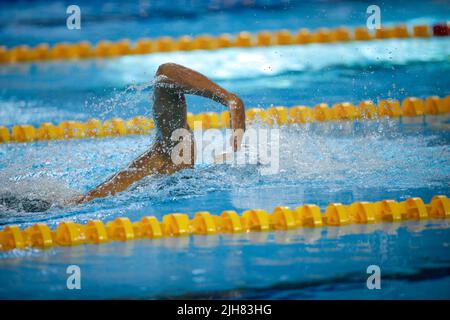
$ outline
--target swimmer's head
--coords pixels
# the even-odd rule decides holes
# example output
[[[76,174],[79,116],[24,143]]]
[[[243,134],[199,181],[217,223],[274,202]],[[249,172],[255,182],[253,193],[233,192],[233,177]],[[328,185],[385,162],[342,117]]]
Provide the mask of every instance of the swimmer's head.
[[[10,193],[6,193],[4,194],[0,194],[0,205],[9,209],[20,212],[44,212],[50,209],[52,205],[50,201],[42,199],[21,197],[14,195]]]

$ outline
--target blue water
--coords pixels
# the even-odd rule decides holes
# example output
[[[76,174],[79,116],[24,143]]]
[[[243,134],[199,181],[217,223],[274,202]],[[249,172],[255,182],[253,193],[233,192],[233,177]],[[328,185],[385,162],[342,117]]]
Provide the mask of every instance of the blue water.
[[[2,259],[0,297],[9,299],[20,298],[62,298],[67,299],[94,298],[165,298],[288,299],[346,298],[383,299],[401,298],[408,299],[436,299],[449,298],[448,275],[449,270],[448,247],[449,243],[448,224],[410,222],[381,226],[354,226],[339,228],[310,229],[275,233],[252,233],[244,235],[214,236],[126,242],[53,249],[42,252],[37,251],[9,253],[7,259]],[[81,266],[81,290],[66,290],[66,267],[74,264]],[[381,266],[381,290],[367,290],[367,267],[374,264]]]
[[[94,0],[79,0],[76,4],[81,8],[81,30],[67,30],[66,25],[66,8],[74,2],[57,0],[41,1],[24,1],[0,2],[0,38],[3,45],[11,46],[25,43],[33,45],[43,42],[51,43],[88,40],[94,43],[102,39],[116,40],[126,38],[133,40],[143,37],[173,36],[207,34],[216,35],[222,33],[237,33],[243,30],[251,31],[307,28],[314,29],[322,27],[353,26],[365,25],[367,17],[366,11],[368,6],[376,4],[380,7],[382,24],[389,25],[398,22],[412,24],[444,22],[449,19],[450,7],[447,0],[417,1],[383,1],[376,3],[372,1],[323,1],[305,0],[301,1],[281,0],[209,0],[134,1]]]
[[[413,222],[286,232],[182,238],[61,248],[4,252],[0,254],[0,298],[160,298],[181,297],[204,298],[386,298],[450,298],[449,222],[436,220],[422,223]],[[450,39],[424,39],[390,40],[353,43],[170,53],[77,62],[53,62],[0,66],[0,125],[11,126],[18,123],[38,124],[45,121],[84,120],[94,117],[104,120],[116,116],[126,118],[143,114],[151,116],[152,77],[159,64],[172,61],[194,68],[242,97],[247,107],[259,106],[328,103],[414,96],[449,95]],[[312,202],[324,208],[331,202],[375,201],[388,198],[400,200],[419,195],[427,202],[436,194],[450,195],[450,116],[412,119],[327,123],[280,128],[280,150],[279,173],[264,176],[261,166],[249,165],[235,167],[212,164],[209,160],[169,177],[151,177],[119,195],[76,207],[54,207],[47,212],[27,213],[0,207],[0,225],[16,224],[25,227],[36,222],[47,222],[52,228],[64,219],[83,223],[92,218],[108,221],[122,215],[138,221],[143,215],[161,216],[171,212],[193,213],[203,209],[215,214],[227,209],[242,211],[249,208],[273,209],[277,205],[295,206]],[[89,13],[82,30],[71,33],[64,28],[64,5],[60,2],[25,2],[1,5],[0,41],[7,45],[26,43],[129,38],[148,36],[230,32],[252,30],[364,24],[366,3],[352,2],[330,3],[258,1],[254,8],[236,2],[229,8],[208,8],[206,3],[198,2],[196,11],[179,5],[174,13],[163,6],[153,7],[149,16],[142,18],[134,5],[116,3],[101,5],[92,1],[81,4],[82,12]],[[150,146],[153,136],[154,135],[0,145],[0,192],[8,191],[20,196],[32,195],[58,202],[91,188],[125,166]],[[449,4],[437,1],[426,5],[419,2],[406,6],[396,3],[381,5],[384,22],[428,23],[449,19]],[[382,290],[371,291],[366,288],[366,267],[372,264],[380,265],[382,273]],[[68,264],[78,264],[82,271],[82,291],[68,291],[66,286]],[[188,108],[190,112],[221,111],[222,107],[204,99],[188,97]]]

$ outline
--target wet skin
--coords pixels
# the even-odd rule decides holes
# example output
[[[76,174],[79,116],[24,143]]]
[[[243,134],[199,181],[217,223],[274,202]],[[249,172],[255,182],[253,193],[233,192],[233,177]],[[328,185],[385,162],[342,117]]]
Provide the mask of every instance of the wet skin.
[[[231,143],[234,151],[239,150],[245,126],[245,111],[243,102],[238,96],[224,89],[203,75],[191,69],[172,63],[167,63],[159,66],[156,75],[153,97],[154,103],[153,111],[156,130],[156,138],[151,148],[143,154],[131,162],[129,166],[85,194],[71,201],[71,203],[85,203],[97,198],[109,196],[125,190],[132,184],[149,175],[156,174],[170,174],[183,169],[193,167],[195,160],[195,143],[193,134],[187,123],[187,111],[185,94],[192,94],[211,99],[229,108],[231,121],[231,127],[234,131]],[[184,138],[183,141],[189,143],[191,159],[185,163],[175,164],[172,160],[171,154],[178,141],[172,141],[172,134],[178,129],[185,129],[189,136]]]

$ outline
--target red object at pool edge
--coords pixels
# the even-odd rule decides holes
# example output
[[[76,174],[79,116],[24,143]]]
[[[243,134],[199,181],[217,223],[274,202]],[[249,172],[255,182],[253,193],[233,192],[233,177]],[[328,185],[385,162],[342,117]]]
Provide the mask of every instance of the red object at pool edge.
[[[450,29],[448,25],[449,24],[442,23],[441,24],[437,24],[433,26],[433,35],[436,36],[448,36],[450,32],[449,29]]]

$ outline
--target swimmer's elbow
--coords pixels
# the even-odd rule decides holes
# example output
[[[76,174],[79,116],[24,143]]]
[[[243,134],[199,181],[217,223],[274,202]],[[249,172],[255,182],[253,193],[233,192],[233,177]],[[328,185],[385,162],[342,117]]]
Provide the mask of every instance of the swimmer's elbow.
[[[160,76],[162,75],[168,77],[172,72],[180,67],[180,66],[174,63],[164,63],[160,65],[159,66],[156,72],[156,76]]]

